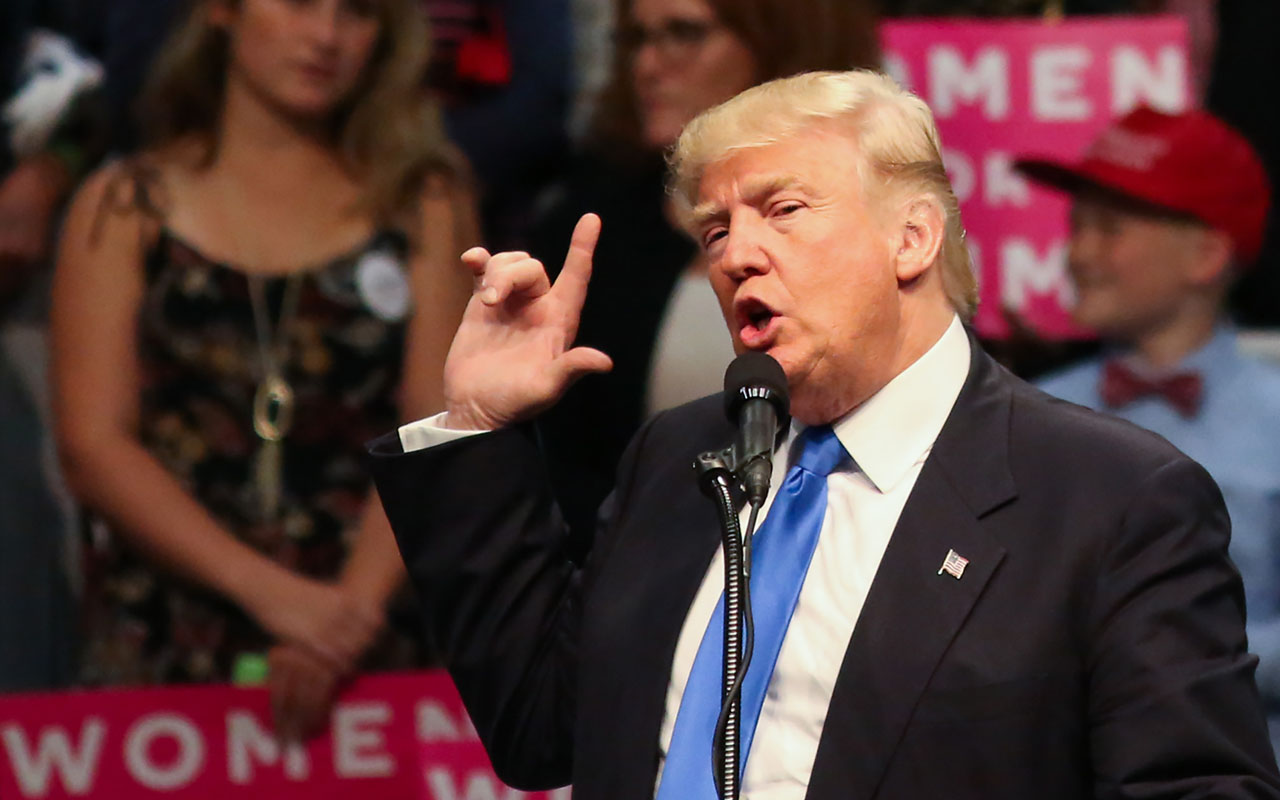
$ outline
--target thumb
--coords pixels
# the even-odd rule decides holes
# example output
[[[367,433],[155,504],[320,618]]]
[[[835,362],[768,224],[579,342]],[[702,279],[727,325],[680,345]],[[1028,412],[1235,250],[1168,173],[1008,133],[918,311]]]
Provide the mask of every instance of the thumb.
[[[551,365],[559,382],[566,387],[587,374],[607,372],[612,369],[613,363],[610,357],[601,351],[593,348],[585,347],[575,347],[561,354]]]

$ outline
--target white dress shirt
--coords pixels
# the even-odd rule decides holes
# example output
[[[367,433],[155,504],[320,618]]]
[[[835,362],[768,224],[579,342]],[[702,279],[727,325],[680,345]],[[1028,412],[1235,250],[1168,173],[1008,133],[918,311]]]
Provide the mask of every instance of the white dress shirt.
[[[805,795],[829,703],[844,655],[874,575],[905,503],[968,374],[971,345],[957,317],[931,349],[868,400],[832,427],[854,462],[828,477],[828,505],[814,555],[772,675],[746,766],[741,793],[742,800],[801,800]],[[658,746],[666,754],[679,706],[700,642],[723,589],[723,554],[717,551],[684,622],[674,656]],[[401,446],[407,453],[476,433],[443,429],[438,415],[400,427]],[[789,463],[790,450],[802,428],[794,423],[785,442],[774,454],[772,485],[759,524],[763,524]]]
[[[828,504],[816,548],[776,663],[747,760],[741,788],[742,800],[802,800],[805,796],[828,706],[852,632],[897,520],[967,376],[970,359],[969,340],[957,317],[934,346],[881,390],[832,427],[854,462],[828,476]],[[675,652],[660,739],[662,754],[669,746],[679,705],[702,638],[723,589],[723,552],[717,551],[686,618]],[[787,438],[773,456],[773,478],[764,516],[789,465],[791,449],[802,427],[794,424]]]

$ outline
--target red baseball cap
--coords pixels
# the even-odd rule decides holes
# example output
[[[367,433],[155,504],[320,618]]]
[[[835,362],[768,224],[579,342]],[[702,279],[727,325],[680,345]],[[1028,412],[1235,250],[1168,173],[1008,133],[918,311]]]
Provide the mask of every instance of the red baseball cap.
[[[1054,188],[1074,193],[1091,186],[1110,190],[1160,208],[1187,215],[1227,234],[1233,241],[1240,263],[1251,264],[1261,251],[1271,191],[1262,163],[1253,148],[1242,135],[1208,112],[1196,110],[1171,115],[1142,106],[1116,121],[1091,144],[1081,161],[1072,165],[1051,159],[1025,158],[1016,160],[1015,167],[1034,180]]]

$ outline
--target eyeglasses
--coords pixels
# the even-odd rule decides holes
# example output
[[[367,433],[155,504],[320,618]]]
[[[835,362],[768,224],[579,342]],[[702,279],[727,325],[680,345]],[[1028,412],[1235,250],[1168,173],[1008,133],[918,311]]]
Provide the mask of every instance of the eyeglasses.
[[[653,44],[660,56],[667,60],[680,60],[689,58],[714,30],[720,27],[717,22],[690,18],[669,18],[656,28],[650,28],[637,24],[626,25],[616,33],[616,44],[629,58],[633,58],[646,44]]]

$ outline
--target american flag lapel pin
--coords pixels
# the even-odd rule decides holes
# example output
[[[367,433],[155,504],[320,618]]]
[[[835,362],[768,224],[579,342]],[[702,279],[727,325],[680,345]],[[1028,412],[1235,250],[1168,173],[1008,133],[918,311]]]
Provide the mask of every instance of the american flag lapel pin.
[[[969,560],[961,556],[953,549],[950,548],[937,574],[941,575],[945,572],[958,580],[961,578]]]

